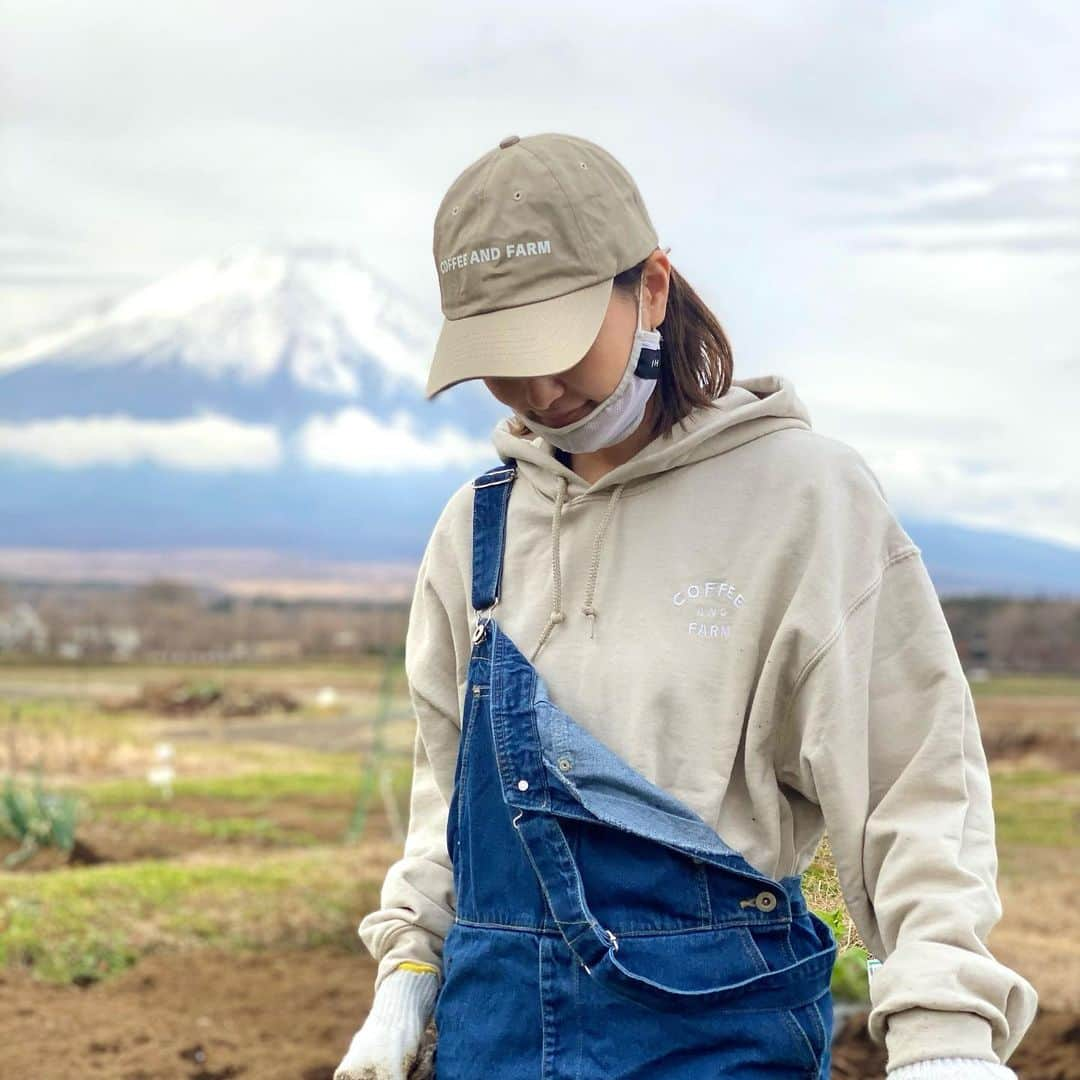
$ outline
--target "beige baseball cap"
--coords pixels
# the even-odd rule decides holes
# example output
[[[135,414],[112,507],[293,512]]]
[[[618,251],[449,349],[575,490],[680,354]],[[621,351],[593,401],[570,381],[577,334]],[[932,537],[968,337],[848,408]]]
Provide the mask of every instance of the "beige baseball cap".
[[[464,170],[452,183],[436,213],[432,243],[444,317],[424,393],[428,399],[454,384],[471,378],[552,374],[576,365],[594,343],[607,310],[614,276],[646,258],[658,245],[657,235],[637,187],[627,170],[607,151],[585,139],[555,132],[522,137],[510,135]]]

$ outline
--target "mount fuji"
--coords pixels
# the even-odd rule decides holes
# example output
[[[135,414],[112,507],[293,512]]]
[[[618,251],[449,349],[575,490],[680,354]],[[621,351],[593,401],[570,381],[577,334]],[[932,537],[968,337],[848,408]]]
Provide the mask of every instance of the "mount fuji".
[[[504,411],[478,382],[467,382],[429,402],[422,395],[439,322],[348,248],[302,246],[279,249],[244,247],[191,263],[119,300],[89,310],[66,324],[0,349],[0,458],[5,544],[91,548],[123,546],[158,549],[203,544],[256,544],[312,555],[353,559],[418,558],[438,511],[456,485],[498,461],[488,433]]]
[[[0,350],[0,419],[11,421],[123,411],[144,419],[177,419],[196,409],[216,409],[237,419],[294,423],[317,411],[352,402],[381,417],[400,409],[422,423],[475,424],[484,394],[445,395],[424,403],[422,396],[427,366],[438,330],[438,322],[347,249],[298,247],[275,251],[244,247],[214,259],[200,259],[100,310],[94,310],[64,326]]]

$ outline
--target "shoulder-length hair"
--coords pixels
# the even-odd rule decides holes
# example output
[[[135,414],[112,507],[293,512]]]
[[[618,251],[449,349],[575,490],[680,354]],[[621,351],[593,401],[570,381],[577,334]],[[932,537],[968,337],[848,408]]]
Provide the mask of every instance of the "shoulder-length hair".
[[[671,265],[665,318],[658,327],[661,333],[661,372],[659,382],[654,394],[659,401],[653,416],[650,438],[669,437],[674,426],[697,408],[712,408],[730,387],[733,374],[733,355],[729,341],[718,319],[684,277]],[[616,275],[612,286],[637,302],[637,291],[646,259]],[[515,413],[509,420],[509,429],[513,435],[524,436],[532,434],[526,423]]]

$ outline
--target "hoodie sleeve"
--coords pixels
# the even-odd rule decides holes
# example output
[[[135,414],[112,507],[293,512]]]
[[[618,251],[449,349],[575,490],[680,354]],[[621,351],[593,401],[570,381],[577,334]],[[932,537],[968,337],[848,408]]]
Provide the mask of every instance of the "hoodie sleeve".
[[[878,577],[850,604],[833,631],[806,662],[795,682],[789,719],[799,741],[798,782],[805,795],[820,804],[846,905],[867,948],[883,962],[870,984],[869,1037],[886,1048],[889,1069],[935,1057],[971,1057],[1006,1062],[1035,1018],[1037,995],[1031,983],[993,958],[985,941],[1003,913],[996,885],[997,859],[990,779],[971,692],[940,604],[918,548],[910,546],[888,558]]]
[[[405,644],[405,671],[416,722],[408,830],[402,856],[388,868],[381,890],[380,908],[363,916],[357,932],[378,965],[374,987],[377,992],[386,976],[404,960],[432,964],[442,973],[442,944],[454,920],[456,905],[452,866],[446,847],[446,831],[460,732],[457,661],[450,617],[436,584],[436,552],[443,550],[437,525],[420,565],[411,605]],[[437,572],[444,589],[457,569]]]

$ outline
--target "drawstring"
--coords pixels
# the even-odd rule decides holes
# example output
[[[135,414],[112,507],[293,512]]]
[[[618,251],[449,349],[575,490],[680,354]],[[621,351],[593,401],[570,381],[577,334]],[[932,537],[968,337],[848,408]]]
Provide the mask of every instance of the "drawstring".
[[[555,624],[562,622],[566,616],[561,610],[561,573],[559,556],[561,515],[567,484],[566,477],[558,476],[555,503],[552,521],[552,531],[553,605],[547,622],[539,640],[529,658],[531,662],[547,639]]]
[[[594,637],[596,611],[593,604],[593,598],[597,576],[601,548],[607,527],[623,488],[623,484],[617,484],[613,490],[600,526],[594,539],[593,553],[585,599],[582,611],[590,620],[590,638]]]
[[[542,633],[529,658],[533,660],[547,640],[555,625],[564,621],[565,615],[561,608],[561,593],[560,538],[561,518],[567,487],[567,478],[560,475],[557,479],[555,502],[552,520],[552,552],[553,596],[552,609]],[[582,612],[590,621],[590,639],[594,636],[596,612],[593,602],[601,550],[605,534],[624,485],[619,484],[614,487],[599,528],[594,539],[592,559]]]

